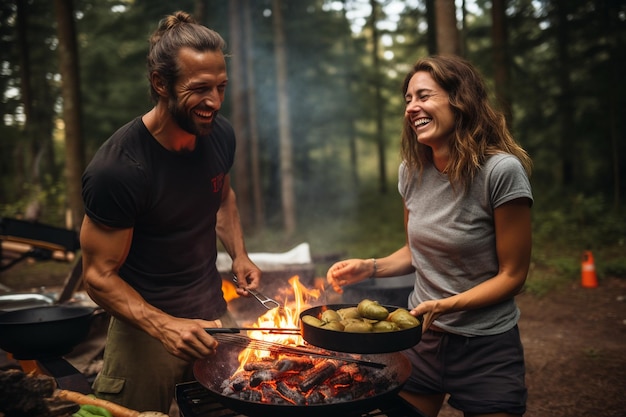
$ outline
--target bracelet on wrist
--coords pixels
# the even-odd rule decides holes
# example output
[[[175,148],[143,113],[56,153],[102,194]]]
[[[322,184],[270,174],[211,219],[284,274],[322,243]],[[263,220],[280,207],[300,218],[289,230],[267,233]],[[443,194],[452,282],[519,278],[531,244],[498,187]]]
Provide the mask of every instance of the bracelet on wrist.
[[[377,271],[377,263],[376,258],[372,258],[373,264],[373,270],[372,274],[369,277],[369,279],[374,279],[376,275]]]

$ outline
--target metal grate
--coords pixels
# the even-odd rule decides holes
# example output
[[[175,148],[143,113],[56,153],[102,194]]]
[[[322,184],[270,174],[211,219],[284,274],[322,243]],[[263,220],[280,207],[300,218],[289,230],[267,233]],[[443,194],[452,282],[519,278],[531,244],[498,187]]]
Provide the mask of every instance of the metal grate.
[[[221,405],[216,397],[208,390],[196,381],[193,381],[176,385],[176,400],[182,417],[255,417],[253,416],[246,416],[233,411]],[[425,417],[425,416],[397,395],[389,398],[378,405],[378,408],[367,412],[360,411],[355,414],[344,414],[343,417]]]

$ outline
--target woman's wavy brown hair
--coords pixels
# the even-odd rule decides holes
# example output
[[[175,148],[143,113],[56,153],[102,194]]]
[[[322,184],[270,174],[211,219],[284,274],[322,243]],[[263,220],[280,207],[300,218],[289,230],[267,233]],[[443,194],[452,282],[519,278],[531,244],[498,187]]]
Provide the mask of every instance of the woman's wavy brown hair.
[[[449,101],[455,120],[455,128],[449,144],[451,157],[445,170],[452,184],[467,189],[488,156],[498,153],[510,153],[518,158],[529,176],[533,165],[528,154],[514,139],[508,129],[504,115],[491,106],[484,80],[473,65],[460,57],[452,55],[437,55],[418,60],[405,78],[402,91],[404,96],[407,92],[409,81],[415,73],[423,71],[428,72],[437,84],[447,92]],[[424,164],[433,162],[432,149],[418,142],[417,137],[410,124],[409,120],[405,117],[401,140],[401,156],[411,171],[423,172]]]
[[[149,81],[153,72],[158,73],[166,84],[172,96],[175,96],[173,89],[178,76],[178,54],[181,48],[188,47],[200,52],[209,51],[217,51],[224,52],[226,44],[223,38],[216,32],[196,22],[190,14],[182,11],[177,11],[161,20],[157,28],[150,38],[150,48],[147,57],[147,73]],[[151,96],[154,102],[158,101],[159,97],[151,82]]]

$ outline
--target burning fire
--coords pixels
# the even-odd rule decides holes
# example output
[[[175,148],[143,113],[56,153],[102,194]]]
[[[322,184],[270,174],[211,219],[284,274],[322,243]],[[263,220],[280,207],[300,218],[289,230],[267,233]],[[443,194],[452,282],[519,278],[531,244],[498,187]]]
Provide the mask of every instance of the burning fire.
[[[251,346],[266,347],[268,343],[292,347],[305,344],[300,334],[277,333],[266,329],[299,329],[299,314],[307,308],[311,307],[310,301],[319,299],[323,294],[324,283],[316,282],[317,289],[308,289],[300,283],[298,276],[294,276],[288,280],[290,287],[286,287],[275,298],[283,305],[266,312],[256,322],[245,326],[260,329],[248,331],[248,336],[256,342],[250,343],[244,338],[243,343],[248,346],[238,354],[238,367],[231,376],[219,383],[223,395],[254,403],[304,406],[309,405],[319,405],[358,400],[376,395],[396,387],[398,383],[394,376],[379,369],[370,369],[338,357],[328,356],[321,358],[301,350],[296,352],[280,347],[270,350],[256,349]]]
[[[277,301],[282,302],[282,306],[269,310],[264,314],[258,318],[257,322],[251,325],[251,327],[264,328],[299,328],[299,313],[303,310],[310,307],[309,301],[318,299],[321,295],[322,291],[319,289],[309,289],[300,283],[298,275],[291,277],[288,281],[291,287],[283,288],[280,294],[276,297]],[[248,336],[254,339],[294,346],[302,345],[304,341],[299,334],[272,333],[267,331],[258,330],[249,332]],[[255,361],[271,356],[271,352],[261,350],[245,349],[239,354],[240,370],[244,364],[250,360]]]
[[[222,290],[224,297],[224,298],[227,302],[239,297],[239,296],[236,291],[236,287],[233,283],[223,279],[222,282]]]

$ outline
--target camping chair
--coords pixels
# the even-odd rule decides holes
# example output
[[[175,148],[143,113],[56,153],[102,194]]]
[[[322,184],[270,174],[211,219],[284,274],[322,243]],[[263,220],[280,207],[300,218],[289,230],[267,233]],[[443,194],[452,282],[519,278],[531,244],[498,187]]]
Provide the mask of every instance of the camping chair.
[[[80,248],[78,233],[74,231],[56,227],[36,222],[31,222],[12,218],[2,217],[0,221],[0,257],[1,261],[0,272],[5,271],[20,262],[29,258],[37,260],[52,260],[64,262],[71,262],[75,260],[75,264],[66,280],[64,287],[56,303],[62,303],[68,301],[78,287],[82,274],[82,261],[80,255],[76,260],[76,253]]]

